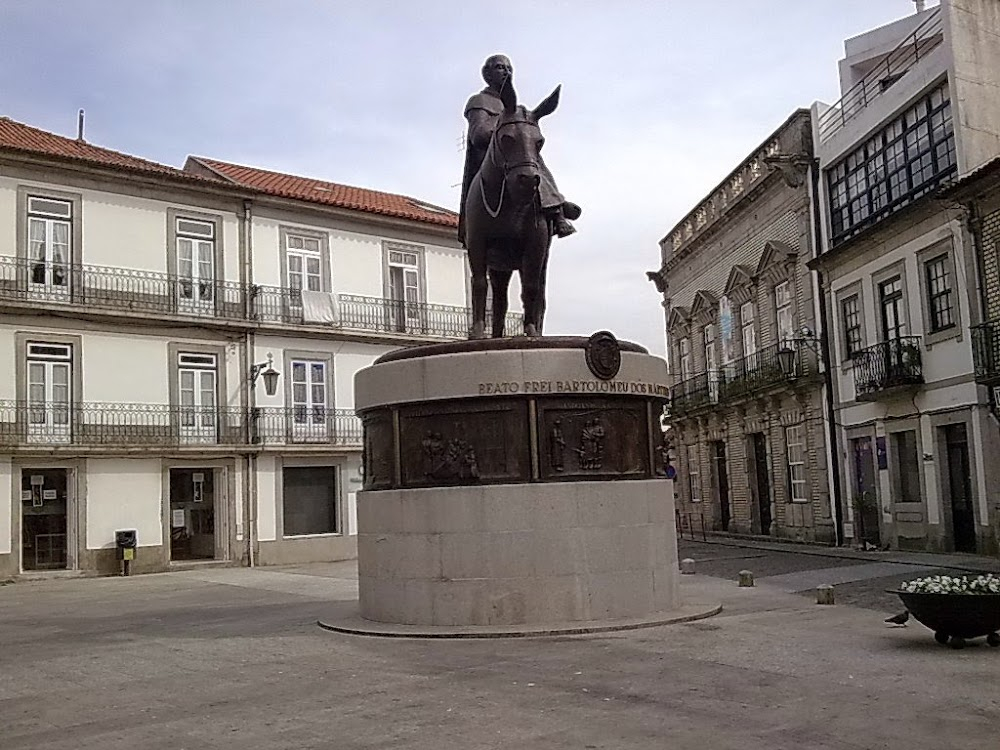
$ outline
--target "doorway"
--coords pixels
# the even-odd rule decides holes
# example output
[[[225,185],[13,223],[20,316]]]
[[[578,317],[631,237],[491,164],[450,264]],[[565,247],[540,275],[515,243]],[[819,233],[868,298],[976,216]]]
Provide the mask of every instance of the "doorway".
[[[170,524],[170,561],[199,560],[216,559],[215,509],[215,478],[213,468],[179,468],[169,470]]]
[[[767,454],[766,438],[764,433],[753,433],[749,438],[750,457],[749,464],[751,468],[750,488],[756,504],[759,527],[758,532],[763,535],[770,535],[772,522],[770,487]]]
[[[21,548],[22,570],[29,571],[67,569],[68,469],[22,469],[21,480]]]
[[[958,552],[976,553],[976,526],[970,479],[971,472],[966,428],[965,424],[954,424],[943,427],[947,459],[947,487],[950,500],[954,549]]]
[[[714,485],[716,490],[721,529],[728,532],[730,522],[729,489],[725,441],[714,441],[712,445],[712,465],[714,477]]]
[[[875,468],[871,437],[863,437],[851,440],[854,469],[854,492],[851,499],[857,524],[856,537],[860,542],[881,547],[879,521],[879,506],[877,498]]]

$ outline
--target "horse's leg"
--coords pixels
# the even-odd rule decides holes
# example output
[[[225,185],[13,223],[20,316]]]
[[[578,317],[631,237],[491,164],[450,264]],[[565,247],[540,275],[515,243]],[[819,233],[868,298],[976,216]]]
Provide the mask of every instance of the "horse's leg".
[[[490,282],[493,292],[492,319],[492,337],[501,339],[505,334],[505,323],[508,306],[508,290],[512,271],[507,270],[489,269]]]
[[[544,297],[545,281],[544,276],[547,263],[548,247],[550,240],[547,224],[543,221],[536,224],[533,231],[525,237],[525,250],[522,260],[521,270],[522,300],[524,312],[525,335],[535,337],[542,335],[542,320],[545,306]]]
[[[472,307],[473,315],[470,339],[486,338],[485,325],[487,294],[487,266],[486,261],[487,255],[486,248],[481,246],[477,243],[469,243],[468,252],[471,274]]]

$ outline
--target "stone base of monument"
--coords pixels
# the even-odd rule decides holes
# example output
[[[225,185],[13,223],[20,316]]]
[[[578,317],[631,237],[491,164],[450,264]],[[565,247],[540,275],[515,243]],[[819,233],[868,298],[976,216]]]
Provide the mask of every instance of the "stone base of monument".
[[[388,635],[523,635],[608,630],[686,620],[715,613],[717,606],[681,607],[678,598],[678,569],[672,481],[665,479],[659,419],[667,392],[665,362],[604,332],[591,337],[485,340],[426,346],[392,352],[355,376],[355,403],[364,425],[364,490],[358,493],[359,617],[325,626],[342,631]]]

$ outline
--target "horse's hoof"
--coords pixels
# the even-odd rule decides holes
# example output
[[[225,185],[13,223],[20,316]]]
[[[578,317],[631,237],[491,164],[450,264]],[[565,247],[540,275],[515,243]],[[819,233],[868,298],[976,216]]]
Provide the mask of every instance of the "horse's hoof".
[[[476,326],[474,325],[471,329],[469,335],[469,339],[472,340],[482,339],[486,338],[485,328],[482,326]]]
[[[529,337],[537,337],[539,335],[535,326],[531,324],[525,325],[525,335]]]

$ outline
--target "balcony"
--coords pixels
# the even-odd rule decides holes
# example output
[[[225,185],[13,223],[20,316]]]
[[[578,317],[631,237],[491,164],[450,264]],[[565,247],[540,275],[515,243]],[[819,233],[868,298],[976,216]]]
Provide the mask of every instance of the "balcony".
[[[347,332],[368,332],[440,339],[466,339],[471,325],[471,310],[465,307],[408,302],[346,294],[330,297],[331,318],[310,320],[304,311],[301,292],[294,289],[211,280],[203,281],[157,272],[91,265],[71,266],[61,263],[30,261],[22,258],[0,257],[0,300],[58,308],[62,306],[118,314],[141,314],[167,318],[199,318],[249,324],[315,325]],[[523,334],[523,317],[516,313],[508,313],[506,320],[506,335]]]
[[[320,445],[360,449],[362,442],[361,422],[351,410],[261,408],[249,413],[241,407],[190,407],[148,404],[90,403],[64,405],[48,403],[36,404],[25,401],[0,401],[0,446],[7,448],[42,447],[113,448],[122,449],[260,445],[265,446],[300,445]],[[250,435],[248,444],[247,423],[250,416]]]
[[[702,373],[676,384],[671,391],[670,410],[672,416],[685,416],[716,403],[719,397],[719,375],[718,371]]]
[[[0,299],[49,305],[72,305],[116,313],[142,313],[160,316],[176,316],[239,320],[244,317],[244,292],[241,283],[225,281],[198,281],[157,272],[89,265],[71,266],[60,263],[30,261],[22,258],[0,257]]]
[[[860,401],[874,401],[884,397],[890,397],[898,392],[914,389],[924,383],[922,368],[922,355],[920,345],[920,337],[911,336],[892,339],[857,352],[853,359],[853,365],[856,399]]]
[[[976,381],[983,384],[992,385],[1000,384],[1000,319],[996,319],[977,325],[970,328]]]
[[[274,407],[261,407],[252,412],[251,441],[262,445],[298,445],[313,444],[357,448],[361,448],[363,432],[361,420],[350,410],[331,409],[301,406],[288,408]]]
[[[772,389],[787,386],[790,382],[818,374],[817,358],[815,346],[810,340],[797,339],[772,345],[723,366],[720,387],[720,398],[725,401],[735,400]],[[781,361],[781,356],[789,357],[783,367]],[[782,350],[789,351],[790,355],[779,355]]]
[[[926,57],[943,42],[943,24],[940,7],[930,11],[925,19],[860,80],[845,93],[842,98],[817,119],[821,143],[832,137],[851,120],[865,110],[870,104],[902,78],[920,59]]]

